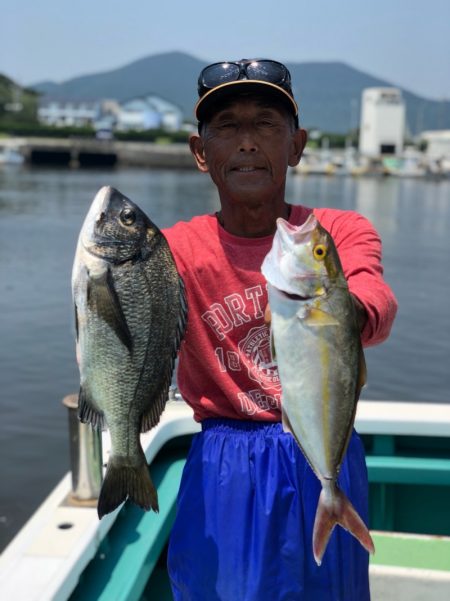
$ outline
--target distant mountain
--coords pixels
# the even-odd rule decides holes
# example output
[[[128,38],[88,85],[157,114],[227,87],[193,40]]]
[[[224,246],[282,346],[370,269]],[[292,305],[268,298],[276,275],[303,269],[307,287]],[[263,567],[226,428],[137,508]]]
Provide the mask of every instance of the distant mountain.
[[[195,103],[197,77],[199,72],[206,63],[188,55],[178,52],[172,52],[143,58],[117,69],[111,71],[73,78],[60,84],[55,84],[51,82],[38,83],[32,87],[44,94],[56,99],[98,99],[103,98],[123,101],[131,98],[156,94],[180,106],[186,118],[193,118],[193,107]]]
[[[65,84],[59,84],[49,80],[47,81],[39,82],[38,84],[30,86],[41,94],[47,95],[52,95],[53,93],[58,94],[58,91],[61,85]]]
[[[150,94],[156,94],[180,106],[186,118],[193,121],[193,110],[197,97],[197,78],[201,69],[207,62],[181,52],[172,52],[146,57],[111,71],[73,78],[62,83],[46,82],[37,83],[32,87],[46,96],[58,99],[97,99],[106,98],[121,101]],[[328,132],[344,133],[359,126],[360,102],[363,89],[367,87],[401,87],[370,75],[341,62],[309,62],[305,63],[286,63],[292,74],[295,95],[300,105],[300,118],[303,125],[308,128],[315,127]],[[409,132],[414,134],[424,130],[450,128],[450,102],[425,99],[402,88],[407,110],[407,124]]]

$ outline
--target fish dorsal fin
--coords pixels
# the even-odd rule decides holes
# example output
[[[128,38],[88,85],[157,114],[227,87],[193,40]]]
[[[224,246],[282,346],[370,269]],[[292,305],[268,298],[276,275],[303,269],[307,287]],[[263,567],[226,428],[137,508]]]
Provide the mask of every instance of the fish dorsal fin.
[[[339,321],[332,315],[328,313],[323,310],[316,307],[310,307],[310,308],[298,316],[306,325],[314,327],[329,326],[336,326],[340,325]]]
[[[179,282],[179,312],[176,336],[173,342],[172,353],[160,387],[156,394],[154,401],[148,411],[142,415],[140,428],[141,432],[146,432],[155,426],[159,421],[166,404],[176,358],[180,345],[185,333],[187,318],[187,304],[185,287],[182,279],[179,275],[178,284]]]
[[[99,317],[110,326],[122,343],[126,346],[130,353],[132,352],[133,343],[131,334],[116,291],[114,285],[113,278],[109,268],[99,275],[94,275],[90,274],[88,289],[88,305]]]

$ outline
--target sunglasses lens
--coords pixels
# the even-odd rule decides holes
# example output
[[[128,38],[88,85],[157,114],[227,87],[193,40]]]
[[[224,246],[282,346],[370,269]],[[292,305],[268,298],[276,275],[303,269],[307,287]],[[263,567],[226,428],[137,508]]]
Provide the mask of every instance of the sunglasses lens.
[[[230,63],[217,63],[219,64],[211,65],[204,70],[202,76],[202,82],[205,87],[212,88],[222,84],[237,80],[238,79],[240,70],[238,65]]]
[[[276,84],[282,83],[285,79],[287,74],[286,68],[277,62],[260,60],[247,64],[247,74],[250,79],[261,80]]]

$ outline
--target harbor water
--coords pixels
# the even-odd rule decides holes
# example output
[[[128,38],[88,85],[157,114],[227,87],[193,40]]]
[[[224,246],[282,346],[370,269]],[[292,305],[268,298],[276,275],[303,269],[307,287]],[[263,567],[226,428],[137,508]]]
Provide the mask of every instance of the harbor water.
[[[70,287],[71,267],[81,223],[96,192],[102,185],[112,185],[137,202],[161,228],[205,212],[214,212],[218,207],[217,194],[208,177],[194,171],[123,169],[115,170],[54,170],[0,167],[0,546],[0,551],[69,468],[69,447],[66,410],[61,403],[63,396],[78,390],[78,374],[75,360],[73,316]],[[302,203],[313,207],[326,206],[359,211],[374,224],[383,239],[385,276],[399,300],[399,312],[390,339],[378,347],[367,350],[368,383],[363,392],[363,399],[449,403],[450,399],[449,343],[450,327],[449,299],[450,289],[450,180],[389,178],[314,177],[289,174],[286,198],[294,204]]]

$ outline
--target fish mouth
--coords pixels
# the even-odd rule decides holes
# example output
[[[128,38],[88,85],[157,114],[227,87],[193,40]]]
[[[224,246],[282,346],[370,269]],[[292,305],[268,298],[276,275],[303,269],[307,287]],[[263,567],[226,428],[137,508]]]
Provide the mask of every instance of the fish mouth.
[[[310,286],[303,290],[302,289],[303,294],[294,286],[289,286],[284,289],[280,287],[276,288],[283,297],[298,302],[305,302],[319,299],[323,300],[328,296],[329,290],[329,281],[319,280],[320,285]],[[304,282],[309,280],[313,282],[317,279],[306,276],[300,276],[295,279],[299,282]]]
[[[140,247],[131,241],[123,241],[116,239],[109,239],[105,237],[95,236],[96,237],[86,240],[82,240],[82,244],[86,252],[93,256],[114,264],[120,264],[130,260],[134,260],[140,256]]]
[[[86,250],[95,254],[95,249],[104,249],[110,247],[114,247],[116,248],[124,245],[126,242],[116,239],[112,239],[96,235],[83,240],[83,245]]]
[[[312,212],[301,226],[296,226],[290,223],[286,220],[281,217],[277,218],[277,223],[278,229],[285,233],[294,234],[294,238],[303,238],[307,235],[314,231],[317,227],[318,223],[317,219]]]
[[[304,302],[312,299],[316,297],[313,296],[304,296],[296,294],[286,292],[282,290],[278,291],[285,297],[291,300]]]

